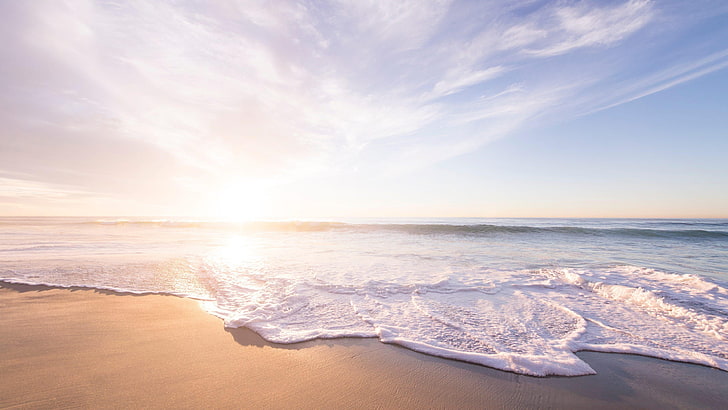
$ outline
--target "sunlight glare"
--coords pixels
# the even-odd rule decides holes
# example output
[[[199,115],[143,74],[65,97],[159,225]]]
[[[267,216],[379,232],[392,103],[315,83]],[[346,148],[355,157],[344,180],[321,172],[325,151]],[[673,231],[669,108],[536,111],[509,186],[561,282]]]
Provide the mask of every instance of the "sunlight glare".
[[[244,237],[240,235],[236,235],[229,237],[223,245],[213,251],[210,256],[219,264],[221,264],[232,267],[246,265],[256,261],[258,255],[255,251],[255,243],[249,238]]]
[[[267,197],[265,192],[260,186],[250,183],[237,182],[227,184],[218,194],[216,198],[215,211],[215,216],[220,219],[233,222],[249,221],[259,219],[265,216],[266,210],[266,203]]]

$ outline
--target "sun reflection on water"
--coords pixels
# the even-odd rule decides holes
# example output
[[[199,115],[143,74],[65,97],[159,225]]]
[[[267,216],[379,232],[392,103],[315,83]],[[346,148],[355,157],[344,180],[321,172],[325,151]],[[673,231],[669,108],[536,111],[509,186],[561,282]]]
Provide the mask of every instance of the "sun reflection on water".
[[[260,262],[261,256],[258,250],[258,245],[253,238],[240,235],[232,235],[222,245],[212,250],[209,256],[216,264],[223,265],[230,267],[237,267],[248,266]]]

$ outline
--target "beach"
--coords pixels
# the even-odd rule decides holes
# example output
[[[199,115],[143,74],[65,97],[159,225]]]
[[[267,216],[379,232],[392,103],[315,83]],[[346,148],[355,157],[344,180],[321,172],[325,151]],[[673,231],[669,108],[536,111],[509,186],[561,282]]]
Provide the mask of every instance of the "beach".
[[[136,295],[81,288],[60,288],[3,283],[0,292],[0,408],[132,407],[223,408],[469,408],[559,407],[622,408],[685,408],[718,407],[728,402],[728,372],[707,367],[631,355],[582,352],[577,354],[597,371],[596,375],[573,377],[532,377],[426,355],[368,338],[351,338],[319,340],[287,345],[269,343],[247,328],[225,329],[221,320],[201,310],[197,301],[164,295]]]
[[[728,112],[728,2],[664,0],[562,1],[331,1],[239,2],[78,0],[74,1],[0,1],[1,42],[0,145],[0,410],[22,408],[481,409],[728,408],[728,189],[726,119]]]

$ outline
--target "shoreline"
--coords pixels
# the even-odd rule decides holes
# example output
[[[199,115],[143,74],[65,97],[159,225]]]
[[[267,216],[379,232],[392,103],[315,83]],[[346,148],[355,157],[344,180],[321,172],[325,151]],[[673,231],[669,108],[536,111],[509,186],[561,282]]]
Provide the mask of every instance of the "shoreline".
[[[247,328],[225,329],[221,320],[201,310],[197,301],[168,295],[121,293],[90,288],[66,288],[0,282],[0,374],[4,375],[0,388],[0,407],[42,408],[74,406],[103,408],[128,406],[161,407],[333,408],[350,407],[418,408],[549,407],[719,407],[728,401],[728,372],[704,366],[634,355],[583,351],[576,354],[598,371],[596,375],[569,377],[531,377],[424,354],[369,338],[322,339],[288,345],[269,343]]]

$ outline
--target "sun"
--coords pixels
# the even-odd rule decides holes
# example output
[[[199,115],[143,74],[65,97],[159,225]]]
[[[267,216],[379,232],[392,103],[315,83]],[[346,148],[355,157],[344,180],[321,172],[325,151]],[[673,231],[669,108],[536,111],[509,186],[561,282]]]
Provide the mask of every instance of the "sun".
[[[265,191],[259,184],[237,181],[226,184],[219,191],[216,197],[214,207],[214,216],[219,219],[235,222],[256,220],[265,217],[267,212],[267,196]]]

